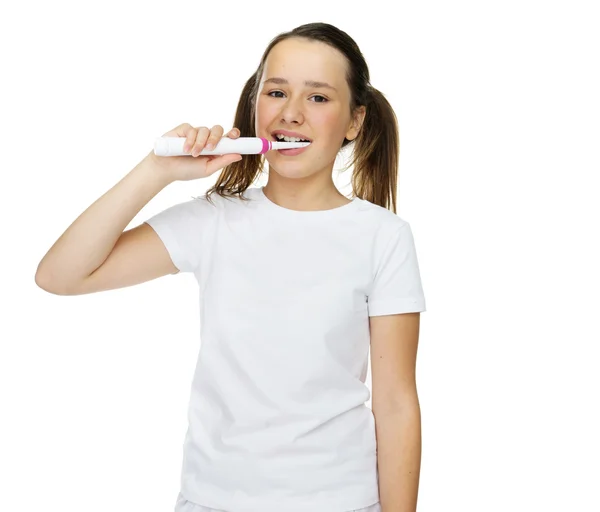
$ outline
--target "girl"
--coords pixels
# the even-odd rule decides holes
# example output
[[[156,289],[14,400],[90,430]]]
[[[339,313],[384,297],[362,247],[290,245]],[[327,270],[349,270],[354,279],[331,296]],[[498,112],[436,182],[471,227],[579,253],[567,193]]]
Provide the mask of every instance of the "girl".
[[[129,286],[177,272],[192,272],[199,284],[201,343],[188,410],[189,427],[184,442],[181,488],[175,507],[176,512],[255,511],[366,512],[415,510],[420,466],[420,416],[414,376],[420,313],[426,309],[410,224],[396,215],[398,129],[394,112],[382,94],[370,85],[367,65],[356,43],[344,32],[326,23],[303,25],[272,40],[241,94],[230,137],[246,136],[311,141],[308,147],[256,155],[197,156],[204,147],[213,147],[224,133],[222,126],[194,128],[185,123],[164,135],[185,137],[188,156],[162,157],[149,153],[125,178],[88,208],[56,242],[39,264],[36,283],[53,294],[74,295]],[[168,208],[131,230],[123,231],[130,221],[159,191],[172,182],[207,177],[223,167],[223,172],[205,195]],[[342,196],[332,180],[333,163],[341,148],[353,144],[353,199]],[[373,409],[364,405],[371,395],[365,385],[369,348],[372,362]],[[250,187],[263,169],[264,157],[268,163],[268,183],[263,187]]]

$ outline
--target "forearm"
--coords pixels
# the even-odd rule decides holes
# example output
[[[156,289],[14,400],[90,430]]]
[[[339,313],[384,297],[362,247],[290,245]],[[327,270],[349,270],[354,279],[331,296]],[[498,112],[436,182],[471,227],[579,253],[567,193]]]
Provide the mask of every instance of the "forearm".
[[[379,487],[380,500],[382,512],[416,512],[421,460],[421,416],[418,401],[394,412],[386,412],[385,414],[375,415],[377,440]]]
[[[68,228],[58,239],[39,263],[36,275],[36,282],[43,282],[57,289],[64,289],[88,276],[102,264],[111,252],[121,234],[134,217],[153,197],[170,183],[150,157],[146,157],[115,185],[86,209]]]

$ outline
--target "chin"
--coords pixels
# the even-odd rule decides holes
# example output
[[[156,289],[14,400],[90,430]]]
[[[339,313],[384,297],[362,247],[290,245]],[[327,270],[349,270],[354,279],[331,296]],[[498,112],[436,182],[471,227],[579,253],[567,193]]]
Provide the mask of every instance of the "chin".
[[[295,178],[309,176],[307,175],[313,174],[309,171],[307,172],[307,165],[302,165],[298,162],[280,162],[275,161],[271,162],[269,160],[269,172],[274,172],[284,177]]]

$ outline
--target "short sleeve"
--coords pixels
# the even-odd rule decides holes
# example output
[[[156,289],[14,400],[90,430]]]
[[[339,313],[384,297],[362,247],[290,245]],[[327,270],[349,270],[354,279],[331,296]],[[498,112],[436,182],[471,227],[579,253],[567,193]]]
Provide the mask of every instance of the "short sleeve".
[[[367,301],[368,305],[369,316],[376,316],[425,311],[426,307],[412,231],[409,224],[405,223],[393,233],[383,252],[379,257],[379,263]]]
[[[182,272],[193,272],[198,268],[203,247],[203,239],[209,222],[214,215],[213,206],[203,196],[188,201],[174,205],[143,221],[153,228],[165,246],[174,265]]]

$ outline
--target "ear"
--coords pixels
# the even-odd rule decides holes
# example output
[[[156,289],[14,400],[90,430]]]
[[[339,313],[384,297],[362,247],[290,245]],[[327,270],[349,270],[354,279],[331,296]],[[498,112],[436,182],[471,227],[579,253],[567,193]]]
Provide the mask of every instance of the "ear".
[[[354,112],[353,118],[351,121],[350,126],[346,134],[346,140],[354,140],[358,135],[363,124],[366,113],[366,106],[359,106]]]

